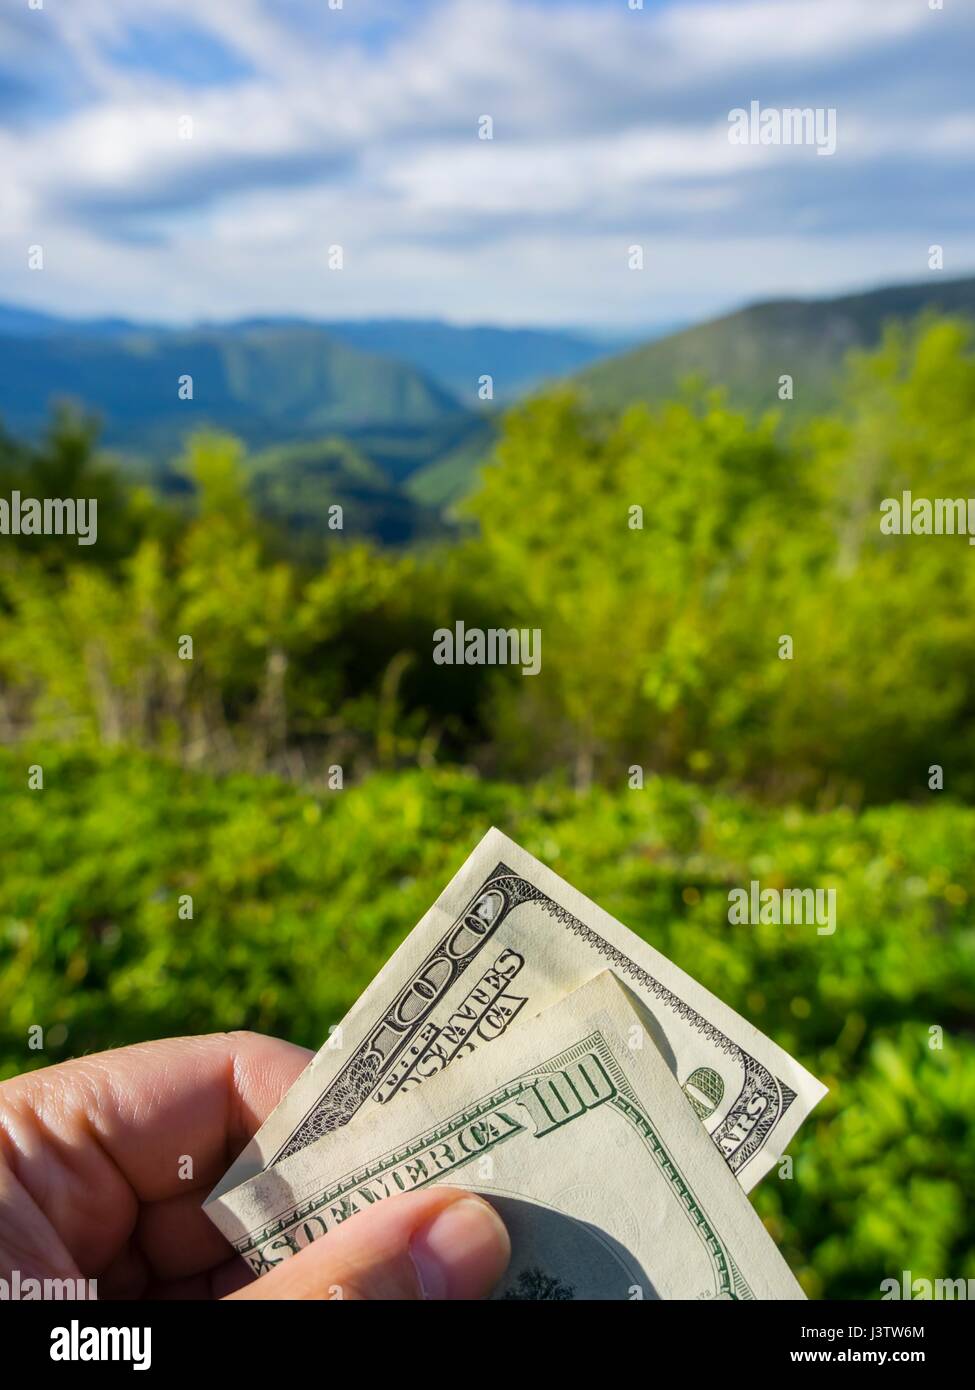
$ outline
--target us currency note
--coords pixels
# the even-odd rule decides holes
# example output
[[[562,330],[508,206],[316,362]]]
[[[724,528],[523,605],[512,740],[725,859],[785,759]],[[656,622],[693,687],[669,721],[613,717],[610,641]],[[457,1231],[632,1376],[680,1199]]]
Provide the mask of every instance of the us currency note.
[[[348,1126],[300,1148],[207,1209],[257,1275],[265,1272],[360,1211],[397,1194],[438,1183],[474,1190],[494,1203],[512,1236],[512,1261],[495,1297],[506,1299],[795,1299],[805,1297],[744,1194],[701,1126],[652,1039],[645,1010],[609,972],[605,972],[458,1068],[451,1068],[378,1114],[361,1112]]]
[[[347,1124],[364,1107],[386,1107],[429,1078],[547,1008],[603,970],[610,969],[649,1008],[657,1046],[724,1161],[746,1191],[773,1165],[826,1088],[783,1050],[688,975],[498,830],[489,830],[448,886],[374,979],[216,1187],[217,1196]]]

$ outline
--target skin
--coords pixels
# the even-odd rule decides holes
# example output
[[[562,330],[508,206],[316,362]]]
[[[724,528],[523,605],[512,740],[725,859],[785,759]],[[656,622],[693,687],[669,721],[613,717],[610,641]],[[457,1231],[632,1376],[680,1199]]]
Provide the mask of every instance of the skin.
[[[440,1187],[398,1196],[363,1211],[256,1281],[200,1207],[205,1196],[305,1066],[312,1054],[281,1041],[248,1033],[230,1033],[153,1042],[86,1057],[0,1083],[0,1277],[9,1280],[15,1268],[23,1278],[96,1278],[100,1299],[139,1297],[358,1300],[484,1298],[507,1267],[510,1249],[501,1219],[485,1201],[456,1189]],[[193,1178],[179,1178],[183,1155],[193,1159]]]

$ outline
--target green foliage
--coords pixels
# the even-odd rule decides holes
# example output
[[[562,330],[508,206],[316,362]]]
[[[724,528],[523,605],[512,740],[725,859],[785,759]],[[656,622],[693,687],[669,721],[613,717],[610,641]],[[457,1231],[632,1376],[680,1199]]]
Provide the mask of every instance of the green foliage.
[[[785,433],[772,415],[755,422],[700,393],[609,419],[559,391],[513,411],[469,513],[471,533],[449,544],[384,552],[344,534],[317,553],[295,538],[292,510],[324,517],[330,502],[380,496],[383,477],[401,484],[427,437],[375,436],[361,455],[331,441],[248,457],[232,438],[199,433],[186,451],[181,509],[124,487],[94,454],[90,427],[64,414],[37,447],[0,438],[0,491],[99,498],[99,544],[85,550],[62,537],[0,541],[0,738],[12,747],[0,754],[0,1067],[12,1073],[41,1060],[25,1046],[32,1023],[46,1028],[46,1060],[171,1033],[250,1026],[318,1045],[491,822],[499,824],[821,1074],[832,1089],[794,1144],[796,1180],[769,1175],[755,1203],[811,1294],[876,1296],[883,1277],[975,1277],[975,1104],[974,808],[975,655],[970,637],[975,578],[967,537],[883,536],[878,520],[885,496],[975,497],[975,362],[963,324],[934,320],[888,333],[880,347],[849,362],[836,412]],[[755,877],[768,887],[836,887],[839,929],[829,938],[800,927],[730,927],[726,894]],[[461,619],[468,625],[540,628],[542,672],[432,665],[433,631]],[[464,423],[443,447],[461,454],[474,437]],[[457,476],[426,478],[439,498],[455,494]],[[343,765],[347,790],[324,792],[331,764]],[[649,770],[646,791],[626,788],[633,763]],[[44,791],[27,790],[27,766],[44,765]],[[928,791],[930,765],[943,766],[947,793]],[[194,920],[177,918],[179,895],[193,895]],[[275,533],[254,500],[291,529]],[[779,659],[782,635],[794,639],[793,660]]]
[[[359,766],[459,757],[516,777],[565,770],[581,788],[635,766],[830,804],[926,795],[930,767],[945,767],[949,791],[975,798],[975,661],[966,614],[975,599],[975,577],[966,536],[884,536],[879,504],[909,488],[915,496],[964,498],[975,492],[975,366],[967,327],[952,320],[924,320],[915,330],[891,329],[880,349],[850,361],[839,412],[784,436],[771,414],[754,423],[711,396],[692,395],[654,411],[636,405],[615,420],[591,413],[569,392],[539,397],[513,412],[467,515],[478,528],[463,539],[400,553],[363,548],[350,533],[327,531],[328,507],[341,500],[368,530],[396,489],[374,463],[338,441],[281,447],[250,459],[224,436],[199,434],[187,453],[188,516],[113,497],[108,473],[99,542],[103,563],[48,545],[35,565],[0,563],[0,726],[167,749],[213,766],[305,767],[336,759]],[[538,627],[542,637],[542,673],[527,679],[515,668],[433,667],[433,630],[461,619],[469,627]],[[102,482],[84,438],[60,433],[49,447],[56,464],[29,463],[46,486]],[[175,657],[180,633],[197,642],[191,667]],[[254,512],[257,505],[288,528],[277,534]],[[420,523],[404,496],[403,528]]]
[[[452,620],[455,603],[472,616],[485,607],[478,580],[466,574],[462,552],[436,556],[379,552],[345,539],[315,573],[296,563],[254,515],[247,487],[247,463],[238,444],[224,435],[199,434],[180,465],[193,490],[195,514],[176,528],[146,527],[126,535],[126,551],[109,569],[76,562],[60,537],[57,569],[0,552],[0,728],[8,738],[31,730],[73,742],[129,743],[162,750],[214,768],[273,766],[308,774],[340,757],[346,761],[429,760],[437,746],[461,746],[478,733],[477,673],[460,668],[441,681],[430,659],[432,626]],[[192,661],[180,658],[180,642],[193,637]]]
[[[925,808],[775,812],[673,781],[654,780],[642,791],[596,791],[582,798],[552,780],[528,789],[446,770],[379,775],[339,792],[310,794],[271,779],[238,775],[222,780],[129,753],[86,755],[38,747],[0,754],[0,792],[7,828],[0,853],[0,1071],[9,1074],[74,1055],[158,1036],[247,1026],[317,1047],[427,907],[486,827],[499,824],[783,1045],[826,1081],[831,1091],[793,1143],[795,1179],[768,1175],[756,1193],[756,1205],[811,1295],[877,1297],[884,1277],[975,1277],[975,1036],[975,872],[971,856],[975,811],[942,800]],[[821,938],[811,926],[731,926],[727,892],[754,877],[767,886],[821,884],[837,890],[837,932]],[[44,766],[44,790],[27,790],[28,764]],[[28,1028],[45,1028],[45,1054],[28,1050]],[[178,898],[193,895],[194,920],[178,920]],[[933,1025],[944,1029],[943,1050],[929,1047]]]
[[[79,547],[75,540],[59,536],[31,535],[3,536],[3,549],[14,553],[18,561],[33,560],[46,570],[62,571],[67,565],[112,568],[133,550],[139,538],[151,531],[164,533],[168,519],[145,489],[128,487],[115,469],[95,455],[96,426],[93,420],[65,407],[57,409],[38,444],[20,443],[0,430],[0,494],[7,502],[15,489],[25,498],[93,499],[97,506],[97,544]]]
[[[568,393],[538,400],[515,412],[470,509],[478,521],[486,565],[522,625],[542,629],[544,669],[536,679],[508,681],[497,693],[494,720],[509,768],[521,772],[570,765],[581,783],[632,764],[748,783],[774,795],[883,798],[926,794],[929,766],[944,765],[953,790],[973,796],[975,665],[967,615],[975,598],[975,573],[966,536],[882,536],[880,502],[908,488],[917,496],[963,498],[975,495],[975,363],[966,326],[945,319],[888,335],[881,350],[852,362],[842,413],[784,441],[770,417],[754,425],[708,396],[651,411],[637,405],[615,420],[591,415]],[[792,637],[795,659],[780,659],[781,637]],[[642,528],[631,524],[633,506],[642,507]]]

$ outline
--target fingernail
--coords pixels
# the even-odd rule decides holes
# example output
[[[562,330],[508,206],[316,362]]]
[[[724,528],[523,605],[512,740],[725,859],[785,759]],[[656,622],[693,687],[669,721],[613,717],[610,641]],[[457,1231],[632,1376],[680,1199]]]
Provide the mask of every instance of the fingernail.
[[[410,1255],[417,1273],[423,1298],[433,1300],[457,1300],[481,1298],[491,1291],[506,1268],[510,1254],[510,1244],[507,1232],[499,1216],[487,1202],[473,1197],[465,1197],[453,1202],[415,1232],[410,1242]]]

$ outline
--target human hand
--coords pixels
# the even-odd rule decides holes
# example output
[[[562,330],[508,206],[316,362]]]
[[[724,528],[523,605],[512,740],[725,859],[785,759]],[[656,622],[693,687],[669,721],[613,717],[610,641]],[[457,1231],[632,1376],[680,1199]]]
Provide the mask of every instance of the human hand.
[[[486,1202],[452,1188],[435,1187],[393,1198],[360,1213],[256,1281],[200,1207],[204,1197],[304,1067],[312,1054],[289,1044],[251,1033],[229,1033],[154,1042],[84,1057],[0,1083],[0,1276],[8,1280],[15,1269],[23,1279],[96,1279],[99,1298],[400,1299],[474,1299],[488,1294],[507,1266],[510,1250],[502,1221]]]

